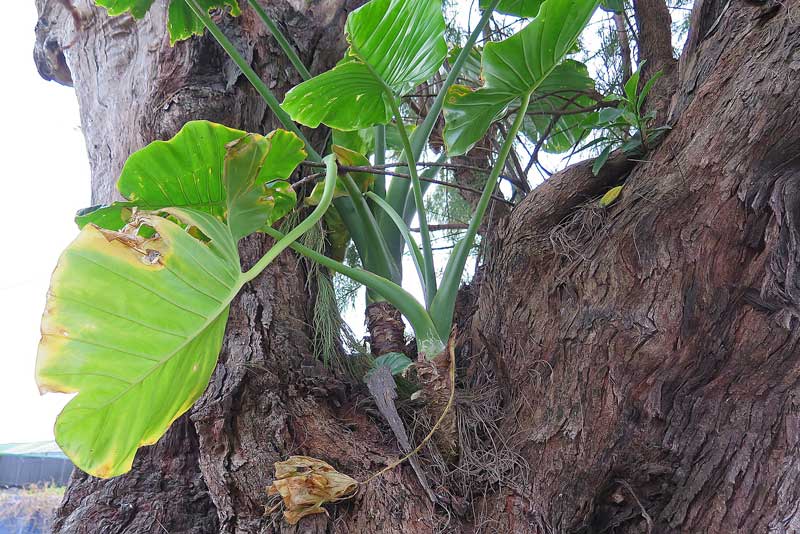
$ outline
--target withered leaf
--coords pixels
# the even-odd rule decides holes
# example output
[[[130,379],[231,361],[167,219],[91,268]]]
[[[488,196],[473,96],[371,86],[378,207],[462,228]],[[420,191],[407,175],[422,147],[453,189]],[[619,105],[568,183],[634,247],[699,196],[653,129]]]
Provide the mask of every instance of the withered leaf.
[[[320,513],[327,513],[322,505],[351,497],[355,494],[358,482],[350,477],[337,471],[329,464],[319,459],[303,456],[291,456],[287,460],[275,463],[275,479],[273,483],[267,490],[270,495],[280,494],[285,505],[284,516],[288,523],[294,525],[302,518],[306,516]]]

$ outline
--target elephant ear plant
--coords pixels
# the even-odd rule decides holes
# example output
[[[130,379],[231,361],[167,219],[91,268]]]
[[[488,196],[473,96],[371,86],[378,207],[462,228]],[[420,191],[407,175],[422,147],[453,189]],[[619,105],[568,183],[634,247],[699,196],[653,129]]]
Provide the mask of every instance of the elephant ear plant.
[[[77,393],[60,414],[55,426],[56,441],[79,468],[95,476],[112,477],[129,471],[138,447],[156,442],[176,418],[190,408],[206,387],[220,350],[230,303],[244,284],[256,277],[289,244],[318,221],[334,196],[336,169],[333,158],[327,158],[328,173],[318,206],[307,218],[273,246],[252,268],[242,273],[236,242],[286,214],[294,203],[294,193],[286,180],[306,155],[301,141],[293,134],[279,129],[265,137],[205,122],[189,122],[170,142],[157,141],[130,156],[117,185],[128,200],[78,216],[82,231],[62,254],[52,278],[42,323],[35,375],[41,392]]]
[[[78,392],[56,421],[56,440],[81,470],[108,478],[128,471],[138,446],[154,443],[180,414],[190,408],[206,386],[220,350],[229,304],[241,287],[287,247],[368,287],[370,301],[388,301],[408,320],[417,338],[419,380],[452,366],[452,322],[457,291],[469,253],[515,139],[538,92],[575,88],[574,66],[563,63],[595,9],[599,0],[490,0],[468,39],[448,61],[449,71],[427,113],[413,129],[404,123],[404,97],[443,68],[448,52],[440,0],[372,0],[350,14],[345,27],[350,48],[335,67],[312,78],[291,46],[256,0],[248,0],[305,80],[287,93],[282,106],[211,18],[209,8],[226,8],[238,15],[239,5],[233,0],[170,0],[168,25],[172,42],[208,29],[256,88],[284,128],[262,137],[206,122],[190,122],[171,141],[154,143],[129,157],[117,184],[125,200],[79,213],[80,234],[60,258],[47,299],[36,376],[42,391]],[[466,232],[453,251],[438,279],[423,195],[434,166],[419,163],[442,110],[445,118],[444,138],[448,156],[462,154],[482,138],[497,119],[513,117]],[[477,54],[475,44],[498,5],[506,12],[532,18],[515,36],[484,46],[479,74],[484,86],[474,89],[454,84],[463,66]],[[355,269],[295,241],[324,215],[341,223],[358,251],[363,269]],[[272,225],[294,208],[296,197],[287,180],[298,166],[324,169],[325,180],[305,199],[314,211],[285,236]],[[241,238],[259,230],[275,238],[275,244],[251,270],[241,272],[236,244]],[[334,139],[372,138],[372,148],[312,147],[294,121],[315,129],[321,125],[335,129]],[[403,249],[408,248],[425,295],[421,302],[401,287]],[[392,137],[398,165],[408,179],[397,178],[388,183],[374,175],[387,156],[386,141]],[[128,11],[141,18],[153,0],[96,0],[113,14]],[[400,373],[411,361],[392,354],[391,371]],[[420,243],[413,238],[409,226],[416,217],[420,226]],[[430,401],[441,412],[448,412],[449,400]],[[452,399],[453,375],[445,378]]]

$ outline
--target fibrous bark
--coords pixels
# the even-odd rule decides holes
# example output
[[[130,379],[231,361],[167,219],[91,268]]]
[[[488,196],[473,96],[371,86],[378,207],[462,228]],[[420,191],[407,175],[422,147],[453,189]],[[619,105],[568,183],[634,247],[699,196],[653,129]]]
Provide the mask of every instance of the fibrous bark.
[[[769,22],[754,17],[759,9],[733,2],[721,16],[716,31],[685,51],[674,127],[661,146],[636,167],[624,186],[622,200],[606,211],[604,225],[573,259],[547,250],[548,215],[567,191],[598,195],[585,179],[587,168],[581,164],[553,177],[513,212],[492,252],[473,325],[488,338],[486,349],[501,354],[513,389],[515,419],[506,421],[506,432],[520,432],[518,445],[530,462],[532,483],[528,491],[491,502],[490,515],[504,514],[504,532],[797,532],[800,528],[797,510],[798,418],[797,239],[800,122],[796,103],[800,88],[798,2],[789,2]]]

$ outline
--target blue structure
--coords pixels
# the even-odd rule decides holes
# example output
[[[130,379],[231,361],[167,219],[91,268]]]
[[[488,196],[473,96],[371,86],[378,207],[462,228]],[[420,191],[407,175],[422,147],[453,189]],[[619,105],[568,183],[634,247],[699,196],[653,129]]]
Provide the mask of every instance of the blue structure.
[[[69,460],[58,447],[55,442],[35,442],[0,445],[0,487],[21,487],[31,484],[43,484],[47,483],[62,486],[68,482],[73,466]]]

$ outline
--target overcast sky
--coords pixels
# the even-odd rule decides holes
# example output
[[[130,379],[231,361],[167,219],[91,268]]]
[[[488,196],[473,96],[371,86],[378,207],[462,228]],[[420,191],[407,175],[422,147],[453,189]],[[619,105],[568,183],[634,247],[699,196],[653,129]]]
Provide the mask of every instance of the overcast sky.
[[[0,210],[0,330],[2,341],[0,352],[0,443],[53,439],[52,428],[56,416],[69,397],[65,395],[49,394],[40,398],[34,380],[34,368],[40,321],[50,276],[61,250],[78,234],[72,219],[76,210],[89,205],[90,181],[86,151],[80,127],[77,105],[73,89],[40,79],[32,58],[36,12],[33,1],[16,4],[14,17],[4,17],[0,23],[0,47],[3,51],[3,82],[0,86],[0,101],[4,103],[0,131],[0,160],[3,164],[3,201]]]

